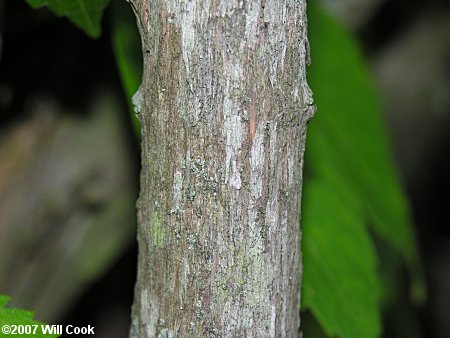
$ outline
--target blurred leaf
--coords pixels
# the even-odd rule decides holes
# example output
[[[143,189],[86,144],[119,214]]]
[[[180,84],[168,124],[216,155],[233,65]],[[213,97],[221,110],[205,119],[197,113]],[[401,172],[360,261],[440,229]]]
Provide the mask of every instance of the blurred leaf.
[[[94,38],[99,37],[101,32],[100,27],[101,20],[104,8],[108,5],[109,0],[25,0],[29,5],[34,8],[48,7],[52,12],[58,16],[65,16],[77,26],[82,29],[85,33]]]
[[[136,133],[140,136],[140,123],[134,111],[134,107],[132,103],[132,97],[138,89],[141,82],[142,74],[142,62],[141,42],[139,32],[136,23],[136,19],[129,4],[124,1],[116,1],[113,1],[113,35],[112,35],[114,51],[118,68],[128,102],[131,116]]]
[[[357,199],[344,199],[339,189],[330,188],[330,181],[314,179],[305,184],[304,190],[303,237],[303,253],[304,269],[303,292],[302,297],[304,306],[312,311],[328,335],[349,338],[361,338],[378,337],[381,329],[379,305],[380,291],[380,283],[376,271],[376,255],[368,232],[364,226],[363,219]]]
[[[303,258],[304,264],[302,305],[313,312],[328,335],[336,335],[343,338],[361,338],[378,337],[381,331],[380,312],[381,284],[377,269],[375,249],[366,224],[370,223],[376,235],[391,245],[403,258],[414,275],[419,271],[417,250],[408,217],[408,208],[389,151],[388,139],[380,116],[381,106],[380,101],[356,43],[341,25],[310,3],[308,15],[312,65],[308,73],[309,82],[314,92],[318,113],[309,125],[308,130],[302,222],[303,230]]]
[[[0,328],[2,328],[6,325],[45,325],[43,323],[33,320],[33,312],[25,310],[14,308],[6,308],[5,305],[9,302],[10,298],[8,296],[0,294]],[[0,337],[27,337],[44,338],[59,337],[59,335],[53,334],[42,334],[42,330],[39,326],[36,330],[36,334],[29,335],[25,334],[6,334],[0,331]]]

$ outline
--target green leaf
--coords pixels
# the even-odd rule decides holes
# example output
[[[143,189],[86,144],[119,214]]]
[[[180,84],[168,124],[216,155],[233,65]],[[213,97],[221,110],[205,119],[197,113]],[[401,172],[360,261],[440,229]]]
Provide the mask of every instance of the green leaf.
[[[408,215],[408,206],[390,155],[387,135],[380,115],[381,103],[357,45],[343,27],[310,2],[308,13],[312,65],[308,72],[309,83],[314,93],[318,111],[308,128],[302,222],[303,232],[303,260],[304,264],[302,302],[303,307],[311,310],[329,336],[335,335],[342,338],[364,338],[379,337],[381,330],[380,314],[381,284],[377,266],[377,254],[367,225],[371,225],[376,236],[388,243],[407,264],[417,283],[419,293],[425,289],[421,286],[417,249]]]
[[[10,298],[8,296],[0,294],[0,337],[10,338],[19,337],[49,338],[55,338],[60,336],[56,334],[43,334],[42,331],[41,325],[45,325],[44,323],[33,320],[33,312],[25,310],[14,308],[8,308],[4,306],[9,302]],[[13,325],[38,325],[35,334],[5,334],[2,329],[6,326],[10,326]]]
[[[123,86],[129,105],[129,109],[131,118],[137,135],[140,135],[140,123],[136,116],[132,102],[132,98],[138,89],[141,82],[143,65],[141,43],[139,32],[136,23],[136,19],[129,4],[124,1],[113,1],[113,30],[112,39],[114,52],[118,68],[122,81]]]
[[[100,26],[102,16],[104,8],[108,5],[109,0],[26,0],[29,5],[34,8],[40,8],[45,6],[47,7],[58,16],[62,16],[66,17],[85,32],[88,35],[95,38],[100,36],[101,31]]]
[[[309,180],[304,190],[304,196],[305,204],[303,218],[305,226],[303,232],[303,259],[304,263],[303,300],[303,305],[311,310],[318,320],[326,333],[331,336],[362,338],[378,337],[381,330],[379,305],[380,289],[380,282],[376,273],[376,255],[371,239],[361,220],[364,216],[354,211],[361,210],[357,200],[344,200],[338,190],[330,189],[329,182],[319,179]]]

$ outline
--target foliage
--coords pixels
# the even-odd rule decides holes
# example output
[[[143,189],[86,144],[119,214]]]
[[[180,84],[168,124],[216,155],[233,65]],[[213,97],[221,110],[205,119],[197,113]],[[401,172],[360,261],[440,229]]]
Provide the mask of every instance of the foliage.
[[[355,41],[344,28],[314,5],[309,5],[309,31],[313,64],[309,71],[308,78],[314,93],[319,112],[308,127],[302,222],[303,228],[303,257],[304,267],[302,301],[303,307],[312,311],[328,335],[349,338],[379,337],[381,330],[380,309],[382,286],[378,267],[379,263],[369,224],[375,235],[390,244],[403,258],[415,276],[418,272],[418,261],[416,248],[408,216],[408,208],[390,156],[387,135],[380,117],[381,104]]]
[[[9,302],[10,298],[8,296],[0,294],[0,328],[3,328],[4,325],[45,325],[42,323],[34,320],[33,317],[34,316],[33,312],[21,309],[13,308],[8,308],[4,306]],[[0,337],[23,337],[46,338],[54,338],[59,337],[59,335],[53,334],[44,334],[38,329],[35,334],[31,335],[19,335],[5,334],[0,331]]]
[[[100,36],[100,24],[104,8],[108,5],[109,0],[34,0],[26,0],[28,4],[34,8],[40,8],[46,6],[58,16],[65,16],[81,29],[87,34],[92,37],[96,37]]]

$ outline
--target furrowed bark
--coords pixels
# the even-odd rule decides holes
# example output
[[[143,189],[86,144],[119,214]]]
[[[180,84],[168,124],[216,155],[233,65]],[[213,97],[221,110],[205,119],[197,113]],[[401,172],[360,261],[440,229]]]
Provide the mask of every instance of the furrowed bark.
[[[306,82],[305,71],[308,55],[305,6],[305,0],[268,1],[199,0],[134,0],[133,5],[140,27],[144,57],[144,71],[141,92],[142,159],[141,192],[138,204],[139,229],[138,233],[139,251],[138,274],[130,337],[298,337],[301,271],[300,248],[300,199],[306,126],[314,111],[311,92]]]

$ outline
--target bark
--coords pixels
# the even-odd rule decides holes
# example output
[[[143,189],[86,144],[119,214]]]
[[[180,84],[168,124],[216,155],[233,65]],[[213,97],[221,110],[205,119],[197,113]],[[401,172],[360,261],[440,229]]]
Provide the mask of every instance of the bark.
[[[299,316],[301,271],[300,248],[300,198],[306,125],[314,112],[311,92],[306,82],[305,71],[308,55],[305,6],[305,0],[240,1],[224,0],[157,1],[135,0],[132,4],[137,15],[143,45],[144,71],[141,89],[142,164],[140,197],[138,203],[138,229],[139,252],[138,273],[132,319],[131,337],[296,337],[299,333]]]

